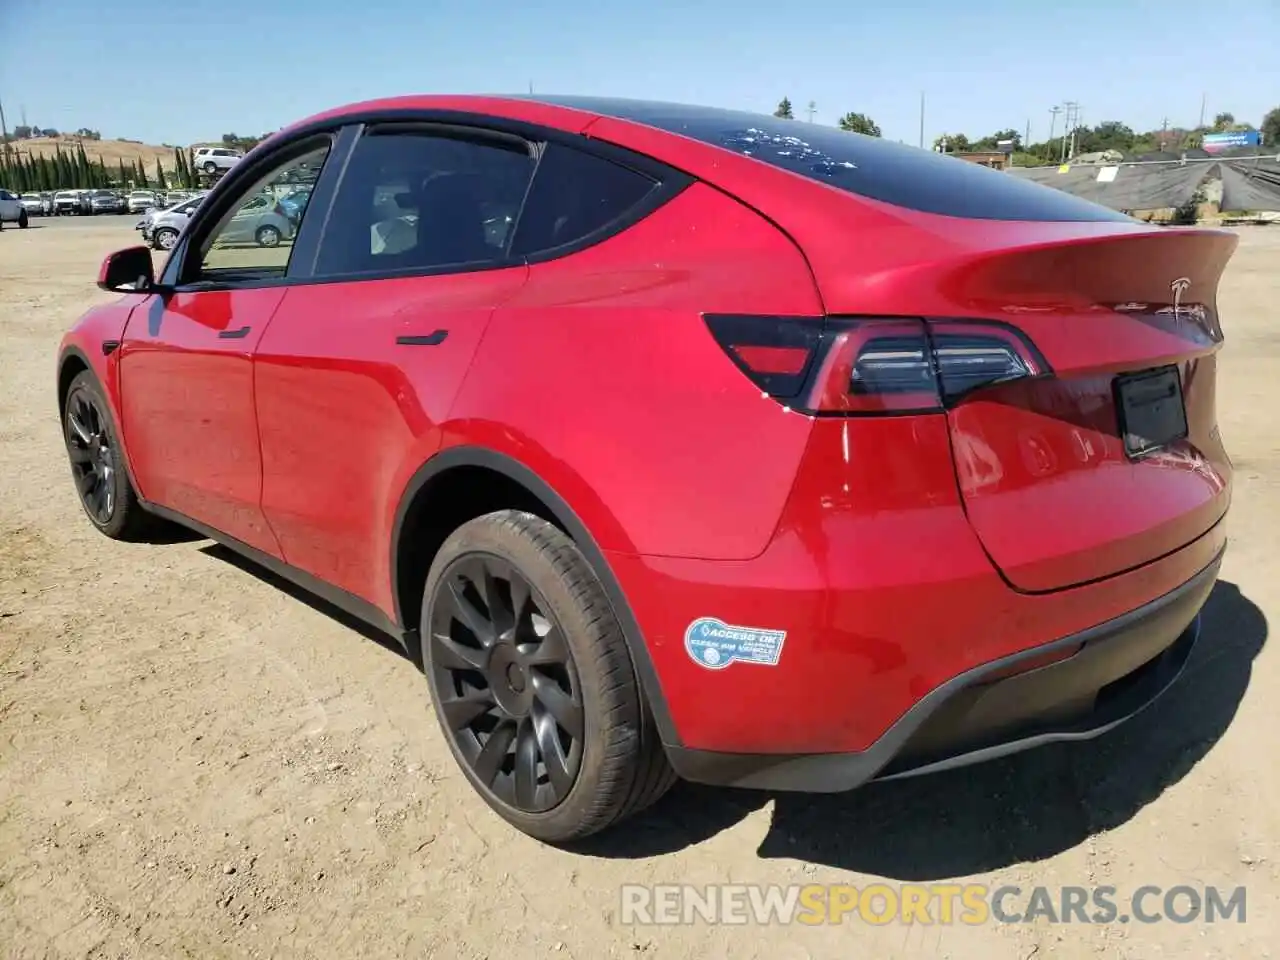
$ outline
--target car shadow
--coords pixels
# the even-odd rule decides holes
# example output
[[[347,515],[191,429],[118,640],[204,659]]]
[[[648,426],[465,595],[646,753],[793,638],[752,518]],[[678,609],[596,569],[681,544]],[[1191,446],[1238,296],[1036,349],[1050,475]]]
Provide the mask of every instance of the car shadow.
[[[415,659],[421,655],[415,650],[407,651],[392,637],[344,610],[234,551],[216,542],[211,542],[199,549],[201,553],[229,564],[310,607],[378,645],[419,666],[420,662]]]
[[[714,789],[682,783],[624,830],[610,831],[577,845],[580,851],[601,857],[638,858],[674,851],[709,838],[773,799],[771,826],[757,852],[763,858],[791,858],[899,880],[926,881],[969,875],[1054,856],[1099,832],[1126,822],[1188,773],[1226,732],[1248,688],[1254,660],[1267,641],[1266,615],[1231,582],[1219,581],[1204,609],[1201,639],[1180,678],[1160,699],[1129,722],[1093,741],[1053,745],[967,768],[910,779],[873,784],[845,794],[812,795]]]

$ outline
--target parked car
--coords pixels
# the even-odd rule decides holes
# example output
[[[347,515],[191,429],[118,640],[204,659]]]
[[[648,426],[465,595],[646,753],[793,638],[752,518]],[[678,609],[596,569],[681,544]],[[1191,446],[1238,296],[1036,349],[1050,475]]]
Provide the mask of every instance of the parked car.
[[[194,169],[200,171],[209,176],[231,169],[244,156],[241,151],[229,148],[199,147],[193,152]]]
[[[156,249],[169,250],[173,247],[203,198],[199,196],[163,210],[150,210],[134,227],[140,231],[144,241]]]
[[[260,193],[241,206],[224,226],[219,236],[219,242],[224,245],[254,244],[265,247],[271,247],[293,238],[296,228],[285,210],[272,194]]]
[[[5,189],[0,189],[0,225],[4,222],[16,223],[20,228],[28,227],[29,214],[19,196]]]
[[[91,215],[123,213],[127,211],[127,204],[121,197],[112,191],[104,189],[88,191],[90,210]]]
[[[1175,681],[1199,639],[1199,612],[1219,574],[1232,474],[1216,421],[1217,283],[1238,242],[1229,231],[1161,227],[964,160],[819,125],[709,108],[598,98],[424,97],[351,105],[288,128],[224,178],[195,213],[157,277],[143,247],[107,257],[98,284],[123,296],[88,312],[63,339],[56,384],[74,487],[93,526],[113,539],[145,539],[157,518],[189,526],[387,632],[420,658],[445,741],[478,796],[519,830],[556,843],[604,829],[656,800],[676,778],[773,790],[830,791],[967,764],[1046,743],[1095,737],[1141,710]],[[270,185],[303,161],[344,171],[317,181],[294,247],[225,243]]]
[[[134,190],[127,197],[127,213],[142,213],[149,209],[158,205],[157,195],[154,191],[146,190]]]
[[[55,215],[83,215],[91,213],[92,209],[88,191],[76,190],[58,190],[54,195],[54,209]]]
[[[38,193],[28,193],[21,195],[20,201],[29,216],[48,216],[52,211],[52,201],[50,195]]]

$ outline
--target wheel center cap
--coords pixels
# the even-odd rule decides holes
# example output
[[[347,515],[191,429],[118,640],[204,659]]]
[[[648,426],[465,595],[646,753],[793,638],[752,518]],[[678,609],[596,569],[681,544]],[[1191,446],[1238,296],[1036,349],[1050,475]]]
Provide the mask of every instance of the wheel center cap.
[[[516,693],[523,693],[526,686],[526,679],[524,671],[518,663],[510,662],[506,669],[506,679],[512,690]]]

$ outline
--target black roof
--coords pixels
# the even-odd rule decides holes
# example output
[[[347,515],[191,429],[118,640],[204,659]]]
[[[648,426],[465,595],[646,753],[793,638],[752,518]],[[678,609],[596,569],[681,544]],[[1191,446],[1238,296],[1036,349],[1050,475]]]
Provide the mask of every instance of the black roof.
[[[1065,221],[1129,220],[1127,216],[1080,198],[967,161],[885,139],[848,132],[832,126],[724,108],[621,98],[530,94],[514,98],[570,108],[639,123],[716,146],[842,190],[887,203],[924,212],[975,219]]]

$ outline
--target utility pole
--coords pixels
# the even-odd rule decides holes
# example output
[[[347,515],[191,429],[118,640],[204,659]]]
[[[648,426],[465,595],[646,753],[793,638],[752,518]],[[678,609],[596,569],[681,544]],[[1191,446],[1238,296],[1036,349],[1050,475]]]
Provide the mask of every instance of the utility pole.
[[[1052,141],[1054,137],[1057,116],[1062,110],[1061,106],[1056,105],[1050,108],[1051,122],[1048,138],[1046,142],[1046,146],[1050,157],[1052,152]]]
[[[1060,163],[1065,163],[1074,156],[1076,144],[1076,130],[1080,122],[1080,103],[1073,101],[1066,101],[1064,105],[1065,123],[1061,148]],[[1070,135],[1068,143],[1068,130]]]
[[[919,136],[919,148],[923,149],[925,144],[925,94],[922,90],[920,97],[920,113]]]
[[[816,102],[812,100],[808,102],[807,110],[808,122],[812,123],[816,112]]]
[[[528,85],[528,91],[531,96],[534,92],[533,83],[530,78]]]
[[[1024,151],[1028,149],[1031,141],[1031,119],[1028,118],[1026,125],[1022,148]]]
[[[3,144],[3,151],[8,154],[12,149],[9,143],[7,128],[5,121],[2,102],[0,102],[0,144]]]
[[[1169,121],[1167,117],[1162,118],[1160,145],[1160,151],[1163,152],[1165,150],[1167,133]]]
[[[1198,126],[1202,129],[1205,125],[1207,94],[1202,92],[1202,99],[1199,117],[1199,122]]]

